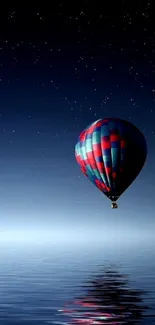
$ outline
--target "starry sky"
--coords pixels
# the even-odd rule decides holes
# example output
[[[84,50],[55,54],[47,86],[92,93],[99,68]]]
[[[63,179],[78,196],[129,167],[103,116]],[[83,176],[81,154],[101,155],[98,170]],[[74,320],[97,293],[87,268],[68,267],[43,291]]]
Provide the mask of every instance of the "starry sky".
[[[38,6],[30,7],[25,5],[21,8],[13,7],[0,11],[0,225],[1,239],[9,239],[12,233],[17,238],[35,238],[44,234],[44,238],[64,239],[103,238],[104,232],[108,238],[150,238],[153,234],[155,224],[154,219],[155,210],[154,203],[155,184],[154,180],[155,164],[155,59],[155,14],[153,10],[153,1],[116,1],[101,2],[84,1],[71,2],[65,1],[53,1],[51,6]],[[74,156],[74,148],[80,133],[87,125],[96,120],[105,117],[119,117],[132,122],[144,133],[148,147],[148,156],[145,166],[138,178],[122,196],[119,201],[120,209],[111,211],[110,201],[87,180],[82,174]]]

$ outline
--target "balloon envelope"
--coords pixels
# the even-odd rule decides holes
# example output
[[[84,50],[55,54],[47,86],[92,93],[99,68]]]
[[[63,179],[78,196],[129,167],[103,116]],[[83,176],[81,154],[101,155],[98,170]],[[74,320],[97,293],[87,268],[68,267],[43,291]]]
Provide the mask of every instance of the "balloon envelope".
[[[121,119],[115,118],[107,118],[96,121],[87,127],[80,135],[77,143],[75,147],[75,153],[76,159],[81,168],[82,171],[96,187],[100,190],[112,201],[116,201],[135,179],[141,170],[145,162],[147,154],[147,147],[145,139],[141,131],[140,131],[131,123]]]

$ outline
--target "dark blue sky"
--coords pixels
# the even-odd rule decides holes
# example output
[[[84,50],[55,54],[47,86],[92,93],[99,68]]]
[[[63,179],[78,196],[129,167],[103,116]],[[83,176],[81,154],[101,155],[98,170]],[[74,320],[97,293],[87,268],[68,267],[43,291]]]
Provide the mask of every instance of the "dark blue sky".
[[[124,238],[153,236],[155,210],[154,206],[155,138],[155,33],[153,5],[153,1],[139,1],[132,3],[128,1],[113,2],[109,1],[102,6],[91,1],[85,1],[74,3],[56,1],[51,7],[35,7],[11,8],[0,12],[0,195],[0,226],[2,230],[2,238],[10,238],[13,231],[15,238],[33,237],[37,234],[44,233],[44,237],[61,238],[85,238],[94,235],[102,238],[104,232],[108,238]],[[145,135],[148,146],[148,158],[143,170],[137,179],[120,199],[120,209],[113,211],[110,207],[110,201],[89,182],[81,173],[74,156],[74,147],[80,132],[90,123],[100,118],[113,116],[122,118],[133,122]]]

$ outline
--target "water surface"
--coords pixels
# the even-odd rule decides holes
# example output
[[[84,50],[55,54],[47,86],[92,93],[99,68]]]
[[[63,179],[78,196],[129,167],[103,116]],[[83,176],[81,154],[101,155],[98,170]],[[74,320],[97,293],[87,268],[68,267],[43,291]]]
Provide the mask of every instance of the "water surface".
[[[103,244],[97,245],[87,244],[79,245],[73,244],[61,245],[43,244],[34,245],[1,244],[0,249],[0,324],[6,325],[21,324],[25,325],[64,324],[145,324],[155,324],[155,251],[151,245],[136,245],[132,244],[111,246]],[[131,308],[137,309],[137,317],[129,323],[129,313],[133,312]],[[123,286],[118,279],[123,279],[124,274],[126,274],[125,286],[127,291],[124,294]],[[109,278],[105,275],[108,269],[114,277]],[[123,293],[126,298],[126,303],[123,302]],[[132,298],[135,305],[131,307]]]

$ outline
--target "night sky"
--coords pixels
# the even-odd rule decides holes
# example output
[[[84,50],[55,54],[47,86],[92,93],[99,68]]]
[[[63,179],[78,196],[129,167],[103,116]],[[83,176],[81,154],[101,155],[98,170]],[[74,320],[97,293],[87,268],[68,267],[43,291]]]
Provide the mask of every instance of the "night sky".
[[[153,1],[101,1],[82,1],[52,1],[52,6],[25,6],[21,8],[11,7],[6,10],[0,9],[0,225],[1,239],[8,240],[13,236],[17,239],[42,237],[57,240],[69,238],[80,240],[91,238],[95,239],[116,238],[152,238],[154,230],[155,205],[154,201],[155,185],[154,177],[155,169],[155,14],[153,10]],[[111,210],[110,201],[88,180],[83,176],[74,156],[74,148],[80,133],[88,124],[103,117],[118,117],[132,122],[142,131],[147,141],[148,149],[148,156],[145,166],[137,179],[118,201],[119,209]]]

